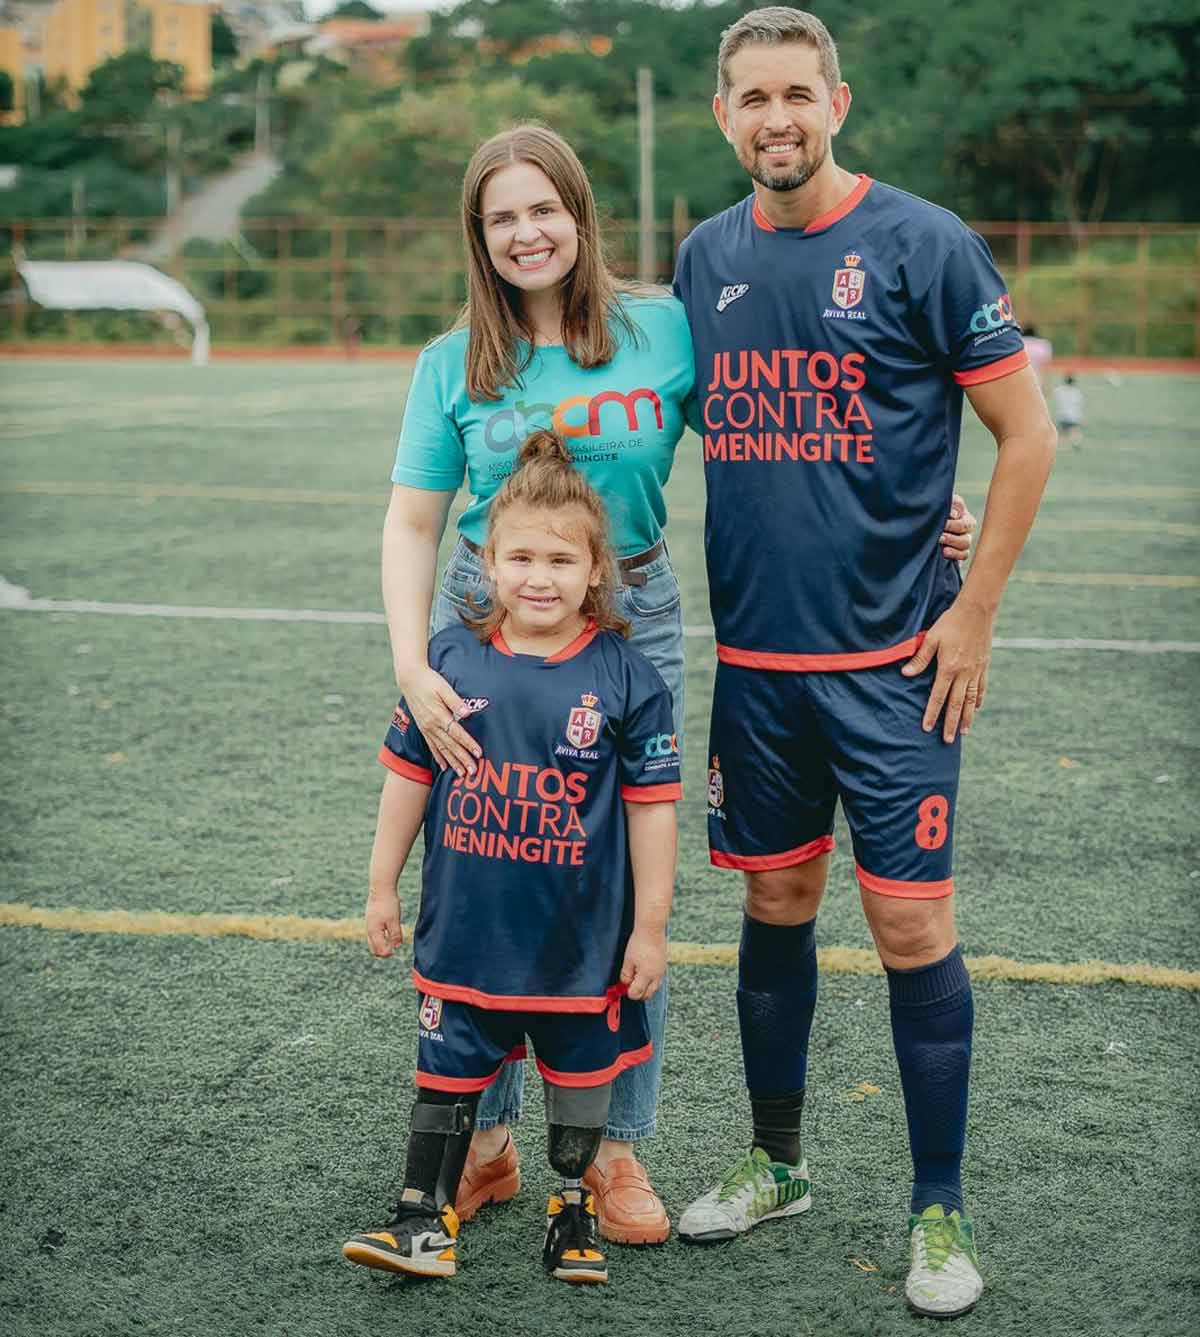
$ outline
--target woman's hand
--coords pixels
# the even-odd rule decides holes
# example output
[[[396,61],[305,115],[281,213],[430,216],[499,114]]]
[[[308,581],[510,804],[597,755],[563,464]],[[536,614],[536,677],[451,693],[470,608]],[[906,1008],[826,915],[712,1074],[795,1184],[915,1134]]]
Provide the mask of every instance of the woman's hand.
[[[969,556],[972,542],[972,535],[977,525],[977,520],[967,507],[965,501],[961,495],[954,493],[949,518],[940,539],[943,555],[946,559],[962,562]]]
[[[426,665],[408,677],[400,684],[408,711],[416,722],[438,766],[444,769],[448,766],[461,776],[473,774],[477,760],[482,754],[481,748],[459,721],[467,716],[463,700],[442,676]]]

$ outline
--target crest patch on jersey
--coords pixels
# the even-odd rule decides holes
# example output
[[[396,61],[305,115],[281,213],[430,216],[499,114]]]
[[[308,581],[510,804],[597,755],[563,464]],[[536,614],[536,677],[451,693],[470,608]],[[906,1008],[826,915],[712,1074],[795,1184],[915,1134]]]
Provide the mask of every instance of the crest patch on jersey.
[[[866,273],[860,268],[861,256],[852,252],[844,256],[844,267],[835,271],[832,293],[834,303],[843,309],[853,308],[861,302],[865,287]]]
[[[716,309],[719,313],[724,311],[728,306],[746,294],[749,290],[749,284],[741,284],[723,286],[716,305]]]
[[[599,699],[593,693],[586,692],[581,695],[581,705],[571,709],[565,733],[568,741],[573,747],[582,748],[591,746],[599,736],[602,720],[602,714],[596,709]]]
[[[711,807],[718,808],[723,805],[724,795],[723,777],[720,768],[719,756],[714,755],[708,773],[708,785],[707,794],[708,802]]]
[[[426,995],[419,1011],[419,1022],[424,1029],[432,1031],[439,1027],[442,1015],[443,1000],[434,996]]]

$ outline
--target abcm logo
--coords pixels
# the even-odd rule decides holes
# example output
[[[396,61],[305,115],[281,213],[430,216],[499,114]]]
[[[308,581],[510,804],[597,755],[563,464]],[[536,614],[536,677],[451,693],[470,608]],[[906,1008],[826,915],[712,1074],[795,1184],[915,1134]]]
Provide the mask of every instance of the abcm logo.
[[[994,302],[986,303],[972,314],[969,327],[973,333],[982,333],[999,328],[1014,321],[1013,309],[1009,293],[1004,293]]]
[[[626,393],[614,390],[603,391],[593,396],[583,395],[571,396],[557,404],[545,403],[526,404],[519,401],[514,409],[500,411],[489,416],[484,424],[485,443],[492,452],[501,453],[515,449],[538,424],[534,417],[549,418],[552,428],[566,439],[601,435],[601,410],[608,405],[617,405],[624,409],[625,427],[631,433],[639,430],[638,403],[643,400],[652,406],[655,425],[660,430],[664,429],[661,399],[651,388],[641,387]]]
[[[678,750],[676,735],[661,734],[650,739],[645,746],[645,754],[649,757],[657,757],[674,755]]]

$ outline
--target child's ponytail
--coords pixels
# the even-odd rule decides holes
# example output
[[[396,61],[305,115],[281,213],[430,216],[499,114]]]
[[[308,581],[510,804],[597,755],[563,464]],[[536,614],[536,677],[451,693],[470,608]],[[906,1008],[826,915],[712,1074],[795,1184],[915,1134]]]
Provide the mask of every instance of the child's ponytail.
[[[602,500],[577,468],[563,439],[553,431],[542,429],[533,431],[520,446],[513,472],[497,492],[490,505],[488,536],[484,552],[486,563],[493,561],[495,529],[505,512],[517,505],[549,512],[555,524],[558,518],[588,545],[593,563],[600,573],[599,585],[589,589],[581,609],[585,616],[594,618],[600,630],[613,630],[626,637],[631,633],[630,623],[617,612],[616,598],[620,583],[618,564],[609,539],[608,517]],[[503,622],[506,610],[495,600],[490,610],[465,618],[483,641],[490,640]]]

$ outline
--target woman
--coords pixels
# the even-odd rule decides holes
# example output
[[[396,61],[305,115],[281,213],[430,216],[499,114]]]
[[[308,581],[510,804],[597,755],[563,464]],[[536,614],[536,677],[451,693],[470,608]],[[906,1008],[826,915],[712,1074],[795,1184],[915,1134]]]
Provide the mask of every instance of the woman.
[[[497,135],[478,148],[464,175],[462,221],[468,260],[466,308],[454,328],[423,351],[414,372],[399,442],[383,541],[383,588],[397,682],[438,763],[463,774],[473,766],[480,750],[461,723],[469,708],[425,660],[428,634],[447,627],[488,594],[479,557],[490,499],[511,470],[517,449],[534,427],[552,426],[567,438],[576,462],[608,505],[622,576],[619,610],[633,625],[632,644],[656,666],[672,695],[676,737],[683,727],[683,642],[679,587],[662,537],[666,519],[663,491],[693,389],[692,345],[681,305],[662,291],[620,283],[605,266],[593,196],[585,172],[568,144],[546,128],[526,125]],[[655,1058],[617,1077],[604,1141],[585,1181],[595,1196],[603,1236],[619,1243],[658,1243],[668,1238],[669,1219],[631,1147],[655,1130],[667,990],[664,984],[647,1008]],[[483,1203],[510,1199],[520,1186],[519,1165],[505,1125],[519,1116],[523,1079],[521,1065],[509,1065],[480,1103],[476,1132],[456,1205],[465,1220]],[[458,522],[459,537],[435,597],[436,552],[465,467],[472,499]],[[974,522],[963,507],[942,538],[948,556],[965,556]]]

